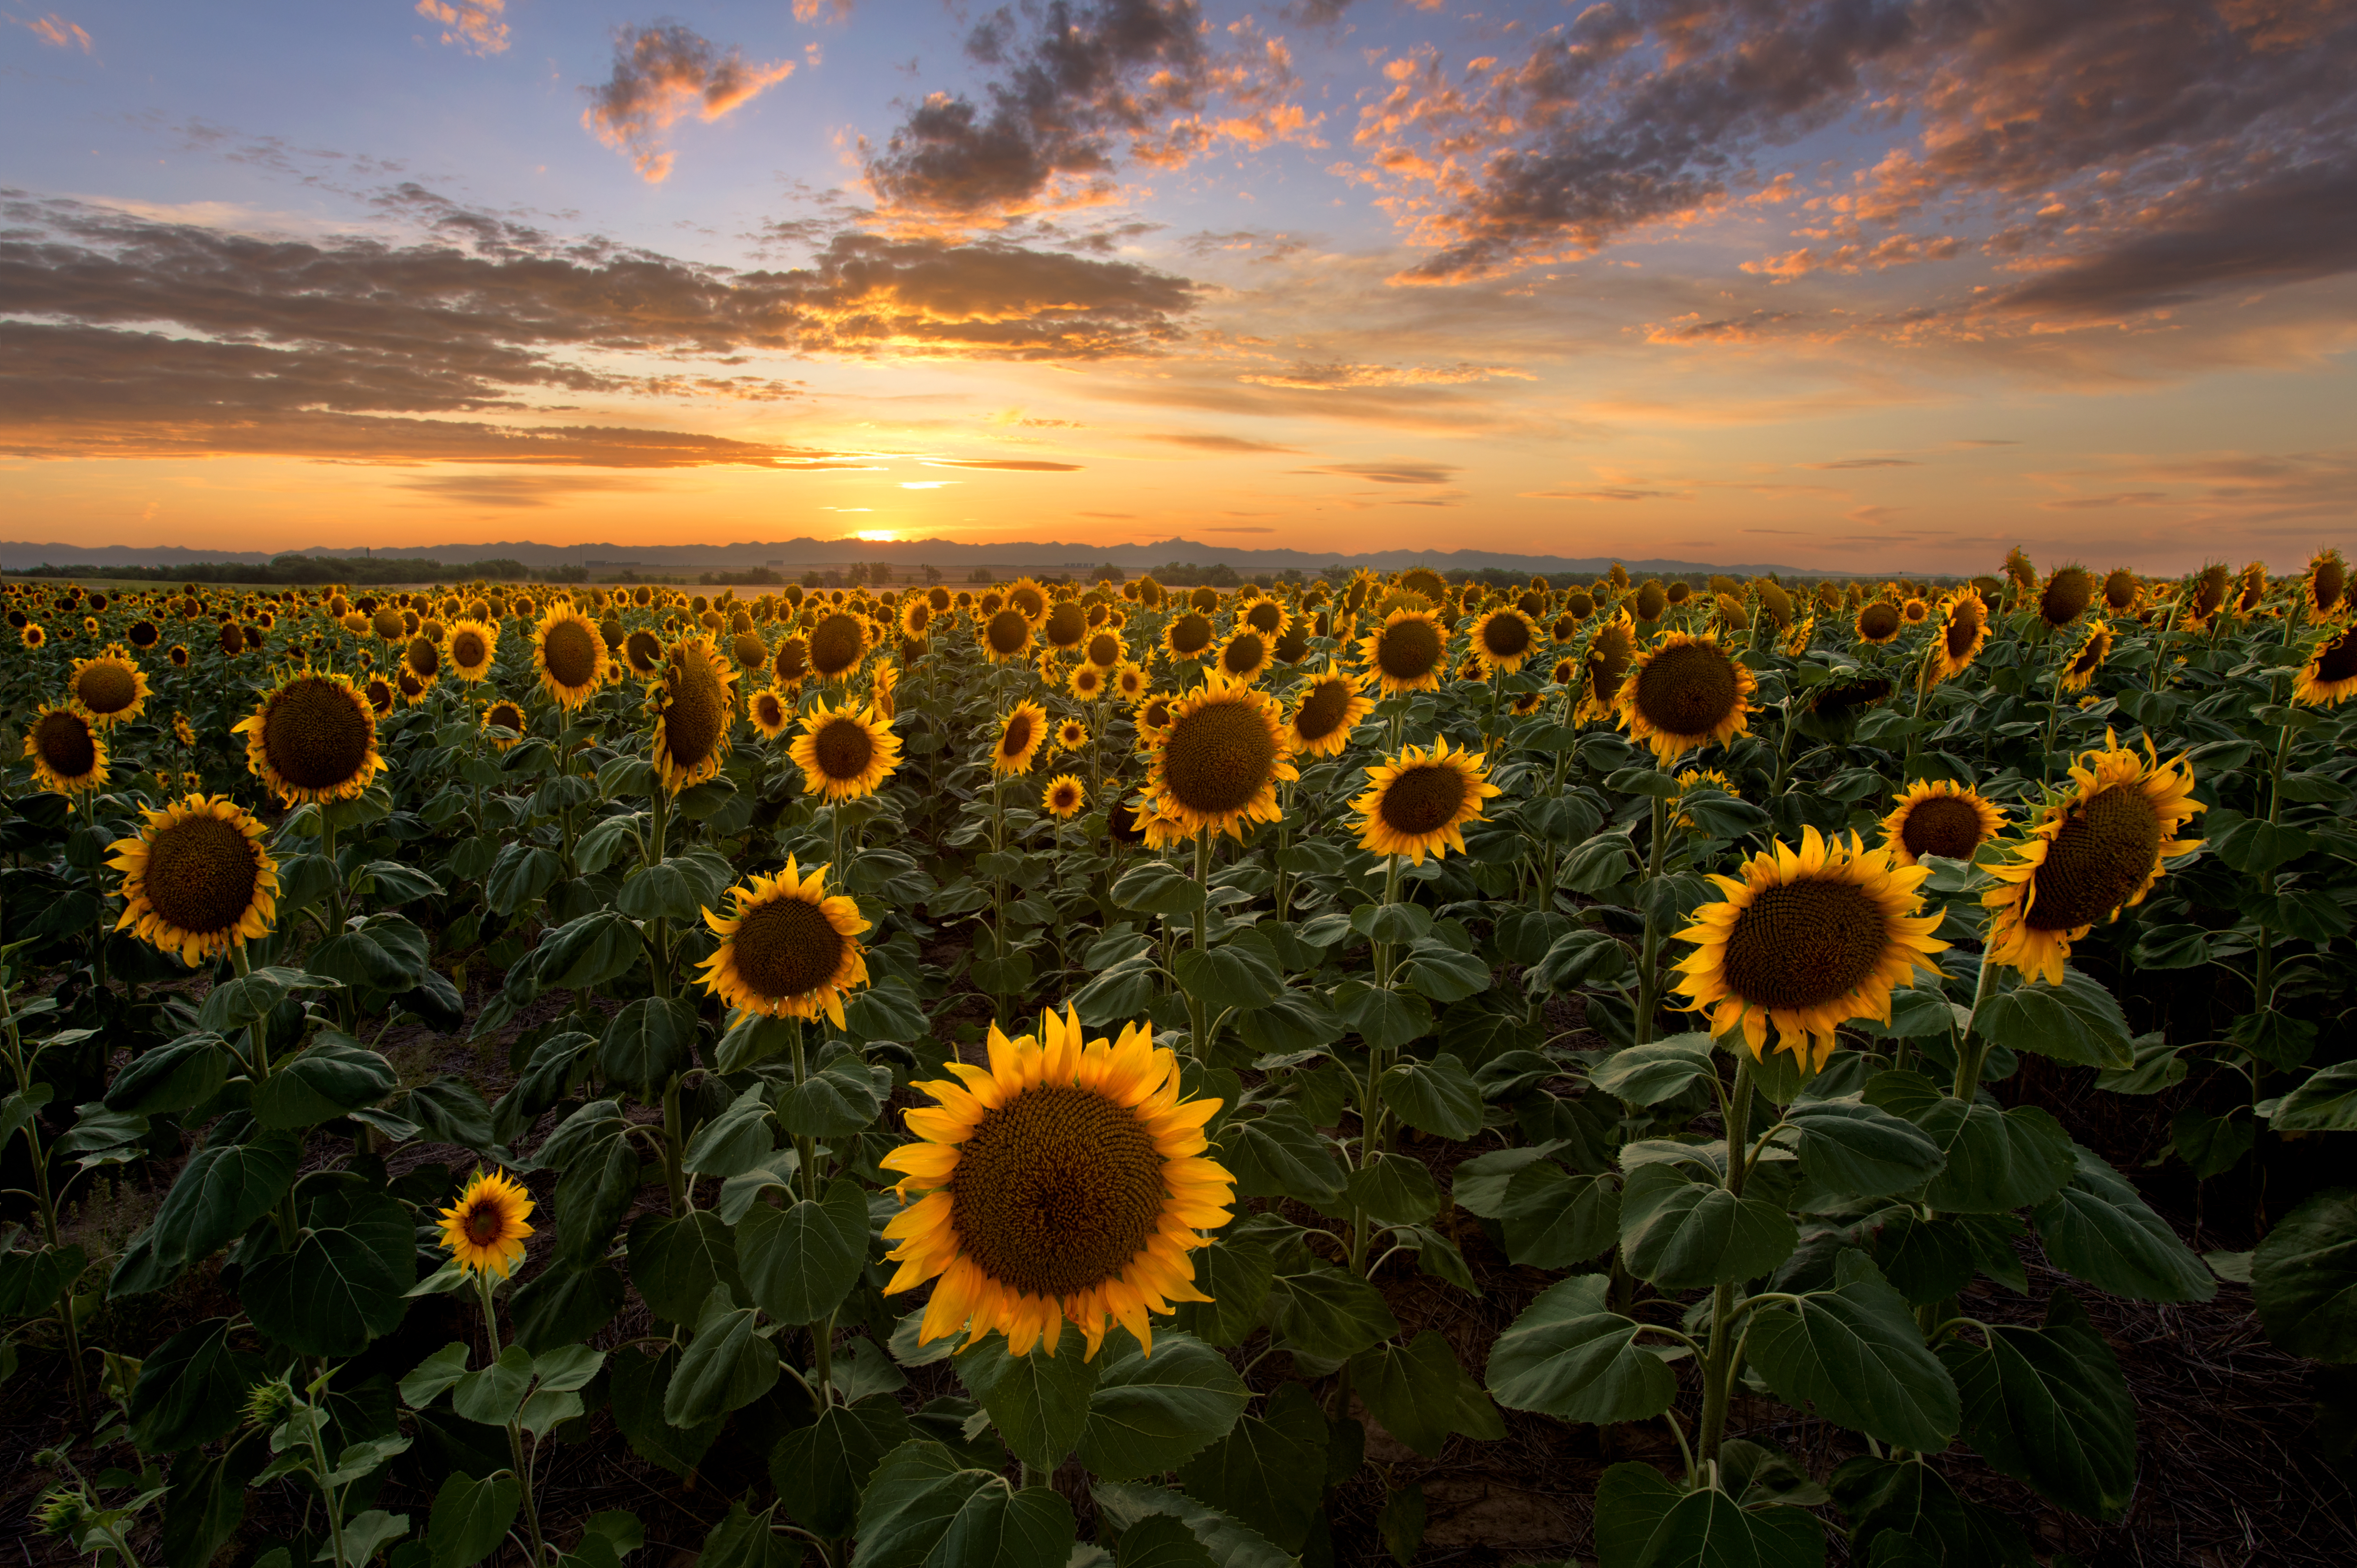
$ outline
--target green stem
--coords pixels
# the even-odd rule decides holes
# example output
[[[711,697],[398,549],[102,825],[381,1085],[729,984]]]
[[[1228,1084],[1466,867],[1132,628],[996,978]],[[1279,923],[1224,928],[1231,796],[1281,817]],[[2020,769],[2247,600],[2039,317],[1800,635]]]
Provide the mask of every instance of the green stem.
[[[1976,1092],[1989,1047],[1977,1027],[1978,1012],[1994,993],[2002,966],[1994,962],[1985,948],[1972,1009],[1974,1022],[1959,1047],[1957,1067],[1952,1097],[1969,1102]]]
[[[1208,954],[1208,897],[1211,854],[1211,832],[1207,827],[1197,833],[1195,843],[1195,875],[1200,897],[1192,914],[1193,950],[1199,955]],[[1205,1038],[1206,1007],[1191,991],[1185,993],[1189,1019],[1189,1048],[1198,1061],[1206,1059],[1210,1042]]]
[[[1638,894],[1645,913],[1639,981],[1638,1008],[1633,1029],[1634,1043],[1642,1045],[1651,1041],[1659,1003],[1659,961],[1662,935],[1653,900],[1650,896],[1652,886],[1661,875],[1668,823],[1667,799],[1657,794],[1652,800],[1652,835],[1645,875]]]
[[[1714,1289],[1710,1331],[1703,1372],[1704,1402],[1694,1453],[1699,1465],[1710,1465],[1715,1461],[1722,1444],[1733,1383],[1738,1372],[1736,1345],[1729,1329],[1736,1307],[1733,1283],[1721,1283]],[[1753,1090],[1752,1061],[1748,1052],[1738,1052],[1738,1073],[1726,1120],[1727,1172],[1724,1186],[1730,1196],[1740,1197],[1749,1163],[1740,1151],[1748,1139]],[[1690,1472],[1690,1482],[1699,1482],[1700,1476]]]

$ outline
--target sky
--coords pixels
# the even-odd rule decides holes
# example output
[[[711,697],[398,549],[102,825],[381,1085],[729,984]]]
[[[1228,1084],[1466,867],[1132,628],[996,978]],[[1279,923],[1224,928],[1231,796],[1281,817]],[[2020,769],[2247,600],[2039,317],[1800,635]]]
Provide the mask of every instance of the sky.
[[[1441,0],[1082,0],[994,7],[955,0],[690,0],[665,13],[600,0],[354,0],[205,6],[0,0],[0,537],[253,550],[506,540],[629,544],[846,536],[1132,543],[1170,538],[1338,553],[1402,548],[1781,563],[1822,572],[1986,572],[2016,542],[2039,560],[2179,573],[2216,559],[2296,570],[2319,544],[2348,544],[2357,481],[2357,0],[1649,0],[1462,6]]]

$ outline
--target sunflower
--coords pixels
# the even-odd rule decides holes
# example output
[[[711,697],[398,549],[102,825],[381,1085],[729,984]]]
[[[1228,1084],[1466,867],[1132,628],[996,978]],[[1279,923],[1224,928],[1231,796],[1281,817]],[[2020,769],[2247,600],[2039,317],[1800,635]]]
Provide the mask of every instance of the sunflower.
[[[1036,628],[1047,618],[1050,601],[1042,586],[1027,575],[1017,579],[1006,591],[1002,603],[1017,611]]]
[[[144,812],[145,823],[136,835],[113,843],[111,866],[124,873],[120,893],[127,905],[115,929],[133,929],[138,938],[162,951],[175,952],[191,968],[246,941],[268,936],[275,921],[276,865],[263,846],[266,827],[226,797],[192,794],[177,802]]]
[[[522,1260],[526,1250],[524,1239],[534,1232],[528,1220],[536,1205],[525,1188],[503,1171],[488,1173],[477,1170],[453,1206],[440,1211],[441,1243],[468,1272],[505,1279]]]
[[[1917,970],[1940,973],[1931,956],[1950,945],[1931,936],[1943,916],[1915,914],[1928,867],[1900,865],[1888,847],[1863,849],[1855,834],[1827,840],[1807,826],[1797,852],[1780,843],[1746,861],[1741,880],[1714,875],[1710,878],[1727,897],[1697,909],[1694,922],[1676,935],[1697,950],[1677,964],[1690,1011],[1709,1011],[1711,1034],[1724,1036],[1739,1026],[1754,1059],[1762,1059],[1770,1024],[1778,1030],[1777,1045],[1819,1071],[1834,1051],[1837,1026],[1857,1018],[1889,1019],[1892,988],[1909,983]]]
[[[1069,650],[1078,648],[1087,637],[1089,628],[1086,612],[1075,600],[1060,599],[1054,603],[1040,623],[1041,635],[1049,645],[1059,650]]]
[[[1537,650],[1540,636],[1538,625],[1519,607],[1507,607],[1490,611],[1475,623],[1470,634],[1472,647],[1490,669],[1508,673],[1515,672]]]
[[[1003,663],[1023,659],[1032,646],[1032,627],[1028,618],[1016,609],[1006,607],[984,617],[978,630],[978,640],[986,658],[991,663]]]
[[[1134,709],[1133,719],[1137,733],[1138,749],[1141,753],[1150,750],[1150,739],[1153,732],[1168,727],[1174,698],[1167,694],[1149,693],[1143,696]]]
[[[479,620],[460,619],[448,628],[446,649],[451,671],[464,682],[478,682],[487,679],[496,653],[497,633],[495,628]]]
[[[361,686],[362,693],[373,711],[380,716],[390,713],[399,695],[390,682],[381,675],[371,674]]]
[[[2079,565],[2064,565],[2052,572],[2038,593],[2036,608],[2040,621],[2050,630],[2057,630],[2076,621],[2093,603],[2099,586],[2093,575]]]
[[[1580,667],[1581,694],[1573,715],[1581,722],[1608,719],[1612,715],[1639,648],[1635,627],[1624,610],[1598,627],[1589,641]]]
[[[648,707],[654,715],[652,758],[662,783],[674,794],[717,775],[727,746],[735,711],[733,687],[736,678],[708,635],[697,634],[682,639],[667,650],[662,678],[649,686]]]
[[[480,720],[480,728],[495,747],[503,752],[517,745],[530,726],[528,719],[517,702],[502,699],[490,703],[485,710]]]
[[[2131,615],[2143,607],[2146,599],[2145,585],[2139,575],[2125,566],[2110,571],[2103,580],[2100,596],[2105,609],[2115,615]]]
[[[376,712],[347,676],[307,669],[295,671],[264,695],[255,713],[233,727],[232,733],[246,733],[248,768],[288,806],[355,798],[363,793],[384,765],[376,746]]]
[[[184,747],[192,747],[196,745],[197,737],[193,727],[184,713],[176,712],[172,719],[171,727],[176,741]]]
[[[89,717],[73,705],[42,705],[25,739],[24,755],[32,761],[35,774],[44,789],[70,796],[80,790],[95,790],[106,782],[108,775],[107,750],[102,737]]]
[[[1748,729],[1748,698],[1758,687],[1752,673],[1741,661],[1729,656],[1712,637],[1673,632],[1661,643],[1637,655],[1615,701],[1620,724],[1633,737],[1649,743],[1664,763],[1690,749],[1714,742],[1724,743]]]
[[[1482,801],[1501,792],[1486,779],[1485,755],[1460,749],[1451,752],[1444,736],[1428,751],[1412,745],[1392,760],[1368,768],[1368,789],[1351,803],[1361,818],[1360,847],[1384,855],[1407,855],[1419,866],[1427,853],[1439,858],[1448,847],[1463,853],[1462,824],[1482,818]]]
[[[1905,625],[1911,627],[1925,623],[1930,618],[1931,607],[1921,596],[1910,596],[1900,606],[1900,617]]]
[[[1405,607],[1391,611],[1381,625],[1359,642],[1360,660],[1369,674],[1374,677],[1382,693],[1435,690],[1438,687],[1446,656],[1448,629],[1429,609]]]
[[[176,643],[169,648],[167,654],[169,660],[176,668],[185,669],[188,667],[191,656],[187,647],[183,644]]]
[[[2319,640],[2295,681],[2293,701],[2312,705],[2336,705],[2357,693],[2357,627],[2335,629]]]
[[[139,716],[150,690],[146,679],[128,650],[118,644],[109,644],[94,658],[76,660],[68,682],[71,703],[102,730]]]
[[[1045,711],[1039,704],[1028,701],[1019,703],[1002,719],[992,756],[992,770],[995,775],[1022,774],[1029,770],[1037,755],[1049,738],[1049,725]]]
[[[1126,643],[1117,631],[1103,629],[1092,633],[1082,645],[1082,654],[1086,662],[1104,671],[1112,671],[1123,664],[1126,655]]]
[[[143,650],[154,648],[160,639],[160,631],[154,621],[143,618],[134,623],[127,633],[134,647]]]
[[[812,671],[823,681],[837,681],[845,677],[864,660],[869,650],[869,627],[860,616],[838,611],[823,617],[809,632],[808,657]]]
[[[1854,628],[1858,640],[1876,646],[1887,645],[1900,635],[1906,624],[1899,607],[1886,600],[1877,598],[1860,607],[1855,617]]]
[[[1715,789],[1729,796],[1740,799],[1741,791],[1727,773],[1719,769],[1684,769],[1676,774],[1674,779],[1678,793],[1673,807],[1682,805],[1686,794],[1705,788]],[[1679,811],[1672,819],[1670,825],[1675,829],[1699,831],[1699,826],[1690,816]]]
[[[1086,789],[1074,775],[1060,774],[1051,779],[1044,790],[1041,802],[1041,811],[1061,822],[1072,820],[1084,809],[1087,800]]]
[[[377,608],[370,617],[367,625],[368,632],[387,644],[404,641],[409,634],[409,628],[400,611],[388,605]]]
[[[748,718],[764,739],[774,739],[792,723],[795,714],[791,703],[773,687],[765,687],[751,694],[748,700]]]
[[[1272,641],[1281,638],[1294,622],[1294,617],[1280,601],[1264,595],[1256,595],[1243,606],[1236,618],[1239,625],[1246,626]]]
[[[888,660],[879,660],[871,670],[871,704],[878,720],[888,725],[897,714],[896,688],[899,678],[899,668]]]
[[[2186,615],[2190,622],[2197,627],[2206,624],[2224,607],[2233,575],[2223,563],[2213,563],[2205,566],[2194,580],[2186,607]]]
[[[734,911],[727,917],[707,908],[704,918],[721,943],[702,963],[704,985],[730,1006],[751,1013],[814,1020],[823,1014],[839,1027],[845,1026],[844,993],[869,982],[859,935],[870,928],[852,897],[826,894],[827,866],[813,867],[805,877],[791,856],[776,878],[757,875],[728,890]]]
[[[1216,634],[1212,623],[1200,610],[1189,609],[1175,617],[1166,625],[1163,634],[1164,647],[1172,659],[1183,660],[1200,659],[1211,645]]]
[[[2006,811],[1982,796],[1972,786],[1953,781],[1918,779],[1897,800],[1894,810],[1881,821],[1885,844],[1899,865],[1914,866],[1924,854],[1970,862],[1980,846],[2004,830]]]
[[[1329,658],[1325,671],[1311,674],[1302,682],[1286,723],[1292,752],[1303,756],[1334,756],[1346,746],[1352,730],[1373,710],[1375,701],[1365,693],[1363,678],[1343,671],[1336,660]]]
[[[533,631],[533,660],[541,685],[552,700],[569,711],[593,697],[603,681],[608,650],[600,629],[562,599],[552,603]]]
[[[1054,729],[1054,743],[1057,749],[1067,754],[1075,753],[1089,743],[1089,732],[1085,724],[1078,718],[1068,718],[1059,723]]]
[[[1940,629],[1932,649],[1932,664],[1931,677],[1933,681],[1953,680],[1964,674],[1986,642],[1990,631],[1986,604],[1976,590],[1968,587],[1958,590],[1943,601]]]
[[[1212,661],[1214,668],[1222,675],[1240,683],[1252,683],[1270,669],[1275,661],[1268,637],[1248,626],[1240,624],[1220,646]]]
[[[2109,625],[2099,618],[2091,619],[2078,649],[2058,672],[2058,684],[2061,691],[2080,691],[2087,688],[2111,650],[2115,636]]]
[[[1147,790],[1157,813],[1183,826],[1190,835],[1207,831],[1243,838],[1244,823],[1277,819],[1275,783],[1299,778],[1288,761],[1291,736],[1273,697],[1214,673],[1202,688],[1171,702],[1168,725],[1150,733]]]
[[[404,649],[403,660],[405,671],[429,687],[437,680],[443,666],[443,653],[439,643],[421,634],[410,639]]]
[[[2300,598],[2310,619],[2323,620],[2340,612],[2343,606],[2349,580],[2346,564],[2337,548],[2327,548],[2319,552],[2311,560],[2301,583]]]
[[[1123,700],[1135,704],[1145,697],[1150,686],[1150,678],[1146,671],[1135,661],[1125,659],[1111,671],[1110,680],[1114,693]]]
[[[805,792],[823,795],[830,803],[857,799],[873,793],[897,768],[902,744],[886,722],[879,722],[873,704],[859,709],[847,701],[838,707],[830,707],[822,700],[803,716],[802,731],[789,747],[791,759],[802,769]]]
[[[1042,1344],[1052,1355],[1067,1321],[1079,1327],[1092,1359],[1110,1324],[1119,1323],[1150,1353],[1151,1318],[1178,1302],[1202,1301],[1188,1253],[1232,1218],[1233,1176],[1210,1157],[1204,1126],[1223,1102],[1183,1097],[1176,1055],[1153,1045],[1150,1025],[1125,1025],[1116,1039],[1085,1040],[1076,1015],[1045,1013],[1039,1036],[1007,1039],[994,1024],[987,1037],[988,1067],[950,1062],[954,1079],[918,1083],[938,1104],[904,1112],[914,1139],[884,1155],[880,1164],[903,1175],[900,1195],[924,1193],[884,1227],[899,1270],[885,1290],[897,1294],[939,1277],[920,1327],[920,1344],[965,1332],[975,1341],[1003,1330],[1008,1353],[1021,1357]]]
[[[1067,682],[1069,692],[1075,699],[1084,702],[1094,702],[1103,698],[1107,689],[1107,672],[1104,668],[1091,662],[1083,662],[1075,666]]]

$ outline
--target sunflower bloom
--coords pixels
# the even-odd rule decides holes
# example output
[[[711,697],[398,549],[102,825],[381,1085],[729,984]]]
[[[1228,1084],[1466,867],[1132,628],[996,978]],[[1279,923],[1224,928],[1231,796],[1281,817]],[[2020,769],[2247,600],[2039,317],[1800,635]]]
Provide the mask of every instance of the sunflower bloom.
[[[736,677],[708,634],[686,638],[668,650],[661,680],[649,685],[648,707],[654,714],[652,758],[662,782],[673,794],[716,776],[727,748],[735,714],[733,687]]]
[[[1270,637],[1246,625],[1240,624],[1219,646],[1212,660],[1213,669],[1232,681],[1248,684],[1256,681],[1273,666],[1275,660]]]
[[[542,686],[552,700],[569,711],[594,697],[604,678],[608,650],[600,629],[563,600],[551,604],[533,633],[533,662]]]
[[[376,746],[376,711],[349,678],[339,674],[305,669],[291,675],[265,695],[254,714],[232,728],[247,736],[248,768],[286,804],[320,803],[355,798],[363,793],[384,766]]]
[[[1470,635],[1471,646],[1490,670],[1512,674],[1538,650],[1540,637],[1537,624],[1518,607],[1493,609],[1475,623]]]
[[[1972,786],[1953,781],[1917,779],[1897,800],[1893,811],[1881,821],[1885,845],[1901,866],[1914,866],[1923,854],[1970,862],[1981,845],[2002,832],[2007,819],[2004,810],[1981,796]]]
[[[1661,643],[1637,656],[1615,699],[1621,725],[1636,739],[1649,744],[1664,763],[1691,749],[1716,742],[1724,744],[1748,729],[1748,698],[1757,688],[1756,679],[1742,661],[1728,655],[1713,637],[1672,633]]]
[[[1403,607],[1391,611],[1382,624],[1359,642],[1360,661],[1383,694],[1437,689],[1445,663],[1448,634],[1440,620],[1426,608]]]
[[[1361,819],[1360,846],[1382,855],[1407,855],[1419,866],[1427,853],[1439,858],[1450,848],[1463,854],[1462,824],[1481,819],[1484,800],[1501,793],[1486,777],[1485,755],[1459,748],[1452,753],[1444,736],[1430,750],[1408,746],[1396,758],[1368,768],[1369,788],[1351,803]]]
[[[1068,822],[1078,816],[1087,802],[1086,788],[1078,778],[1070,774],[1060,774],[1051,779],[1043,793],[1040,808],[1046,814],[1060,822]]]
[[[803,717],[802,732],[790,746],[790,758],[802,770],[805,791],[823,795],[830,803],[857,799],[872,793],[898,768],[902,743],[887,724],[879,722],[873,704],[859,709],[848,702],[832,709],[822,700]]]
[[[1204,686],[1169,703],[1169,722],[1147,736],[1148,793],[1157,814],[1185,827],[1190,834],[1207,831],[1243,838],[1245,823],[1277,819],[1276,783],[1299,778],[1289,761],[1291,741],[1274,697],[1212,672]]]
[[[1344,749],[1354,728],[1372,712],[1375,703],[1364,691],[1363,678],[1343,671],[1335,660],[1329,658],[1326,670],[1305,680],[1286,721],[1293,751],[1300,756],[1335,756]]]
[[[505,1172],[475,1172],[455,1205],[440,1211],[441,1243],[470,1273],[505,1279],[525,1256],[525,1239],[534,1232],[528,1220],[536,1205],[527,1190]]]
[[[1126,1025],[1116,1039],[1086,1040],[1076,1015],[1044,1015],[1040,1036],[1009,1039],[994,1026],[987,1039],[988,1067],[951,1062],[955,1079],[918,1084],[939,1103],[904,1113],[913,1138],[879,1162],[902,1175],[901,1197],[921,1192],[884,1230],[899,1270],[885,1289],[894,1294],[939,1279],[920,1326],[920,1343],[966,1333],[974,1342],[1003,1331],[1012,1356],[1043,1346],[1053,1355],[1068,1321],[1079,1328],[1092,1359],[1111,1325],[1120,1324],[1151,1354],[1152,1316],[1169,1312],[1175,1303],[1209,1300],[1195,1288],[1189,1253],[1232,1218],[1233,1176],[1209,1155],[1204,1128],[1222,1101],[1183,1098],[1175,1054],[1154,1047],[1148,1025]]]
[[[448,660],[453,672],[462,681],[472,683],[486,680],[496,655],[497,631],[493,627],[473,619],[459,619],[449,627],[446,641]]]
[[[869,982],[863,949],[856,938],[870,928],[852,897],[826,894],[827,866],[814,867],[804,876],[792,856],[776,877],[757,875],[730,889],[731,914],[705,910],[706,925],[722,940],[717,950],[702,961],[702,983],[730,1006],[751,1013],[815,1021],[823,1014],[838,1026],[845,1026],[844,993]]]
[[[2293,700],[2299,703],[2320,706],[2337,705],[2357,693],[2357,628],[2343,627],[2330,631],[2319,641],[2294,682]]]
[[[138,717],[150,691],[146,679],[128,650],[118,644],[111,644],[92,659],[77,660],[68,682],[72,702],[102,730]]]
[[[2089,686],[2109,653],[2113,644],[2114,635],[2108,623],[2097,617],[2090,620],[2078,649],[2058,671],[2058,684],[2061,691],[2083,691]]]
[[[1943,603],[1940,628],[1932,650],[1932,678],[1935,681],[1954,680],[1965,671],[1986,644],[1990,631],[1987,607],[1977,591],[1968,587],[1949,596]]]

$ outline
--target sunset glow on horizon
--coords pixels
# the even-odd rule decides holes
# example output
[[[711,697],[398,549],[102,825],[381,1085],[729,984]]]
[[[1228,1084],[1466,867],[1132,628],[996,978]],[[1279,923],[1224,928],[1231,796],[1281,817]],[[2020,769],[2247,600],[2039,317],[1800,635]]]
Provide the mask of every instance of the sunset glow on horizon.
[[[624,546],[771,540],[1144,542],[1177,536],[1243,549],[1459,551],[1781,564],[1824,572],[1987,572],[2007,551],[2163,573],[2256,558],[2283,573],[2346,536],[2357,479],[2357,13],[2323,0],[2128,0],[2119,5],[1538,3],[1475,9],[1420,0],[1084,0],[1052,13],[835,0],[703,5],[685,14],[484,0],[382,0],[291,13],[116,3],[0,16],[0,539],[248,551],[532,541]]]

